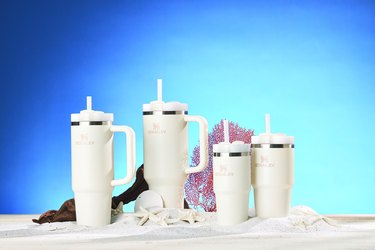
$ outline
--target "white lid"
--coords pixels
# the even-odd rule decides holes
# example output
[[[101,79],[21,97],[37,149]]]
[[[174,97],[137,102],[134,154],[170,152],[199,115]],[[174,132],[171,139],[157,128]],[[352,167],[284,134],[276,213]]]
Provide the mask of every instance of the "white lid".
[[[228,120],[223,120],[224,124],[224,142],[220,142],[219,144],[214,144],[213,147],[213,152],[218,153],[223,153],[250,152],[250,144],[246,144],[242,141],[235,141],[231,143],[229,141],[229,133]]]
[[[71,122],[93,121],[113,121],[113,114],[111,113],[105,113],[101,111],[98,111],[92,110],[92,98],[91,96],[87,96],[87,109],[85,110],[80,111],[80,113],[78,114],[71,114]]]
[[[231,143],[221,142],[218,144],[214,144],[213,147],[213,152],[218,153],[226,153],[245,152],[250,152],[250,144],[246,144],[242,141],[235,141]]]
[[[143,104],[143,111],[186,111],[188,110],[188,105],[184,103],[176,102],[165,102],[153,101],[148,104]]]
[[[174,101],[170,102],[163,102],[162,99],[162,79],[158,79],[157,81],[158,87],[157,92],[158,96],[156,101],[152,101],[148,104],[143,104],[143,111],[186,111],[188,110],[188,106],[187,104]]]
[[[292,136],[288,136],[285,134],[280,133],[276,133],[272,134],[263,133],[258,136],[252,136],[251,139],[251,143],[254,144],[294,144],[294,137]]]
[[[266,132],[261,134],[257,136],[252,136],[251,139],[251,143],[254,144],[294,144],[294,136],[289,136],[285,134],[279,133],[271,133],[270,126],[270,115],[266,113],[265,117],[266,123]]]

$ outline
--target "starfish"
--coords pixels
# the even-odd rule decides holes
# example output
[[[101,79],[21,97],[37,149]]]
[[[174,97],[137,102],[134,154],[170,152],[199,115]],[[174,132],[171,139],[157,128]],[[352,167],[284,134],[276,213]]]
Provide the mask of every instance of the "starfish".
[[[112,217],[123,213],[123,202],[120,202],[116,208],[117,209],[112,209],[111,211],[111,215]]]
[[[193,210],[189,209],[185,209],[183,210],[178,210],[178,211],[180,215],[178,218],[179,220],[189,222],[189,224],[193,224],[196,222],[202,222],[206,219],[203,217],[197,212]]]
[[[296,217],[292,222],[294,225],[299,226],[305,227],[306,229],[311,226],[312,226],[318,222],[323,220],[323,221],[332,226],[337,226],[337,222],[334,220],[325,216],[319,214],[310,208],[302,206],[298,206],[300,207],[296,207],[290,212]]]
[[[146,209],[140,205],[138,212],[128,215],[130,216],[134,216],[141,219],[138,223],[139,226],[143,226],[149,220],[159,225],[164,226],[168,226],[169,224],[173,224],[182,221],[188,222],[189,224],[193,224],[197,222],[201,222],[205,220],[199,213],[190,209],[177,209],[178,214],[176,218],[175,216],[171,217],[171,212],[167,209],[162,208]]]
[[[162,226],[168,226],[168,224],[166,220],[166,216],[160,216],[159,213],[163,212],[163,208],[159,208],[151,210],[152,209],[147,210],[141,206],[139,207],[140,211],[133,214],[133,216],[140,218],[142,218],[141,219],[138,224],[139,226],[143,226],[148,220],[150,220]]]

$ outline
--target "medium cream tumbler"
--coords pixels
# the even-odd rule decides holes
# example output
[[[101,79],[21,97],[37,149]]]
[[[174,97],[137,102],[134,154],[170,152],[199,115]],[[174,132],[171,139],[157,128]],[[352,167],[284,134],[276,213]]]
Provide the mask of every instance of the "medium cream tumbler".
[[[281,134],[271,133],[270,130],[269,115],[266,115],[266,132],[257,136],[252,137],[251,151],[252,185],[254,189],[254,200],[256,216],[265,218],[280,217],[286,217],[289,213],[291,201],[291,192],[294,181],[294,137]]]

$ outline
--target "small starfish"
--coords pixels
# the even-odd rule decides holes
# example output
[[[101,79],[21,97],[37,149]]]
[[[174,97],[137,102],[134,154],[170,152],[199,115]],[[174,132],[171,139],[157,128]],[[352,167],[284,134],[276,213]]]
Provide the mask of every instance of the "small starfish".
[[[120,202],[117,207],[116,209],[112,209],[111,211],[111,215],[112,217],[123,213],[123,202]]]
[[[158,214],[162,212],[163,210],[163,208],[159,208],[154,210],[147,210],[141,206],[139,207],[140,211],[141,212],[137,212],[132,215],[139,218],[141,218],[141,219],[138,224],[139,226],[143,226],[148,220],[150,220],[158,224],[163,226],[167,226],[169,224],[167,224],[165,216],[159,216]]]
[[[323,221],[332,226],[336,226],[338,225],[336,221],[332,219],[325,216],[319,214],[313,210],[311,209],[302,207],[300,210],[294,209],[295,210],[290,213],[296,217],[292,222],[294,226],[301,226],[305,228],[306,230],[309,226],[310,227],[323,220]]]
[[[206,219],[199,214],[199,213],[193,210],[189,209],[185,209],[183,210],[179,210],[177,211],[181,214],[180,215],[178,218],[179,220],[189,222],[189,224],[193,224],[196,222],[202,222]]]

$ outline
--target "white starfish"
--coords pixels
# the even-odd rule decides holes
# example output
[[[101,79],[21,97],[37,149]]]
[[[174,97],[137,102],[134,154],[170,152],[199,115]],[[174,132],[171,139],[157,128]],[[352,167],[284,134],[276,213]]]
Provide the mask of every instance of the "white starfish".
[[[159,225],[164,226],[168,226],[169,224],[173,224],[182,221],[188,222],[189,224],[193,224],[197,222],[201,222],[205,220],[205,218],[195,211],[190,209],[179,209],[173,210],[178,212],[177,217],[171,215],[172,210],[168,209],[158,208],[152,208],[146,209],[140,205],[138,212],[132,214],[128,214],[128,216],[134,216],[141,219],[138,223],[139,226],[143,226],[149,220]]]
[[[143,226],[148,220],[150,220],[162,226],[168,226],[165,216],[160,216],[159,213],[163,212],[163,208],[153,209],[147,210],[141,206],[139,207],[140,211],[133,214],[131,215],[142,219],[138,223],[139,226]]]
[[[179,220],[189,222],[189,224],[193,224],[196,222],[202,222],[206,219],[203,217],[197,212],[193,210],[189,209],[184,209],[182,210],[178,210],[178,211],[180,215],[178,218]]]
[[[322,220],[328,224],[332,226],[338,226],[337,222],[334,220],[325,216],[319,214],[315,211],[308,207],[300,206],[296,207],[294,207],[291,212],[292,215],[294,215],[293,219],[289,219],[292,220],[293,225],[306,227],[306,229],[311,226],[312,226]]]

